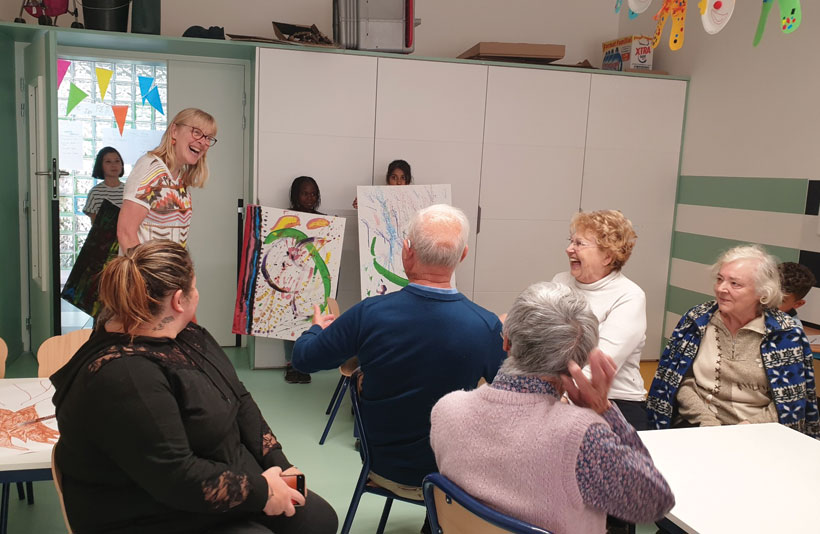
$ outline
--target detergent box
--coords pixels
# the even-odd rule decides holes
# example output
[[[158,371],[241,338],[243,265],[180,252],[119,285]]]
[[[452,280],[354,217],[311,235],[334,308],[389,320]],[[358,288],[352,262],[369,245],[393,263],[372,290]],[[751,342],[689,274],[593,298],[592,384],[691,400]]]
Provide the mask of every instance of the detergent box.
[[[602,69],[609,70],[625,71],[632,70],[652,70],[653,49],[651,45],[652,37],[640,35],[633,35],[602,43],[603,53]]]

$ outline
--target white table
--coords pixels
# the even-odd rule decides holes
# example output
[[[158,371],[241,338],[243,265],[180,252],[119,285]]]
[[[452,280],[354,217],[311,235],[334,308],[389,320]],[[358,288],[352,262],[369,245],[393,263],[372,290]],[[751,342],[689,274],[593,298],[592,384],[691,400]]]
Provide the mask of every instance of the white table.
[[[820,480],[820,441],[778,424],[766,424],[689,428],[639,432],[657,467],[667,480],[675,495],[676,504],[666,517],[687,532],[701,534],[750,533],[820,533],[820,496],[817,491]]]

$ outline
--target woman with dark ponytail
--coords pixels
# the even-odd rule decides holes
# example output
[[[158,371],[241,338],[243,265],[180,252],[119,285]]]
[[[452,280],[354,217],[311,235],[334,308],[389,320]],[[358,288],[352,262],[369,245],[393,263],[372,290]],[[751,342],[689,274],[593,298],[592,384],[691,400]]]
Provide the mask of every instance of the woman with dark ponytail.
[[[336,533],[337,517],[328,503],[312,492],[305,497],[288,486],[284,477],[301,473],[287,461],[280,445],[222,349],[206,330],[192,322],[199,299],[193,265],[185,248],[171,241],[151,241],[131,249],[107,265],[100,279],[100,297],[105,310],[91,339],[51,378],[56,390],[54,400],[61,437],[55,449],[55,460],[62,472],[65,507],[69,522],[76,532],[157,533],[189,532],[245,534],[270,532],[283,533],[297,532]]]

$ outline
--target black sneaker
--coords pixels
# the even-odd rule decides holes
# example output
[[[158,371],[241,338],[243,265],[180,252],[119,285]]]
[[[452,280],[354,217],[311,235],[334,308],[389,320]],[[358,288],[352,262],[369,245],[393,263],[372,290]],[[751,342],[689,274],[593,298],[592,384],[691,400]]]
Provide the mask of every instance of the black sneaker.
[[[311,375],[297,370],[296,373],[296,377],[297,383],[304,384],[312,383],[311,382]]]
[[[288,363],[284,374],[284,378],[286,382],[292,384],[299,383],[299,379],[298,374],[302,374],[294,368],[290,363]]]

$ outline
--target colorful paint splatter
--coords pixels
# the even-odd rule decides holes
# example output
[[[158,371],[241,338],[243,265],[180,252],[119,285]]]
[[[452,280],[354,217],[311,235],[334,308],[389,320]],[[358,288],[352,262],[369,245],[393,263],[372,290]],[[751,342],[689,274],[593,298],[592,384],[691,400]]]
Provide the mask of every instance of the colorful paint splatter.
[[[359,186],[357,190],[359,225],[359,243],[361,284],[362,298],[398,291],[407,284],[401,257],[402,247],[407,225],[413,216],[419,209],[438,203],[451,204],[450,185],[413,185],[411,186]]]
[[[233,327],[233,333],[294,340],[310,326],[314,305],[318,304],[324,311],[329,297],[335,297],[342,249],[345,219],[340,218],[251,205],[246,208],[244,239]]]

